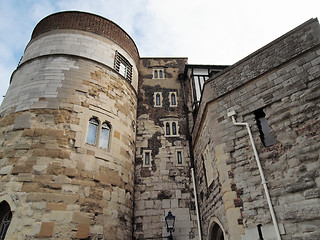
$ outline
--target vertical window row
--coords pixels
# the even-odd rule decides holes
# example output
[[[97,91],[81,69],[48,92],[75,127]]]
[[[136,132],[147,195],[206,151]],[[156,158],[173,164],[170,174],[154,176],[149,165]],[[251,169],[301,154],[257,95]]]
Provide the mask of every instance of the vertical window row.
[[[96,146],[106,149],[108,149],[109,145],[110,136],[111,126],[108,122],[103,122],[102,125],[98,119],[93,117],[89,121],[87,135],[86,139],[86,143]]]

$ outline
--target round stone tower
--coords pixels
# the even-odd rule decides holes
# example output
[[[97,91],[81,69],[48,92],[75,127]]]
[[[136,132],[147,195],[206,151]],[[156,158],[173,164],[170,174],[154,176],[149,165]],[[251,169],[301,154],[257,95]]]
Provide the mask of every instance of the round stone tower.
[[[12,75],[11,83],[0,109],[0,195],[1,219],[6,213],[10,223],[7,232],[8,239],[34,239],[35,237],[57,239],[132,239],[134,154],[135,148],[135,126],[136,116],[139,54],[136,45],[127,33],[114,23],[104,18],[92,14],[80,12],[62,12],[45,17],[35,28],[20,64]]]

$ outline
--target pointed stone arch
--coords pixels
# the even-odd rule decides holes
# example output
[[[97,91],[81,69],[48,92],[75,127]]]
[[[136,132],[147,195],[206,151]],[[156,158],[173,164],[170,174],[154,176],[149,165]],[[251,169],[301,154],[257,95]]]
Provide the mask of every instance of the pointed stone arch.
[[[228,240],[227,236],[221,223],[216,217],[214,217],[210,220],[208,236],[208,240]]]
[[[0,240],[6,239],[5,238],[6,234],[8,229],[11,222],[12,216],[12,212],[9,203],[6,201],[1,201],[0,204]]]

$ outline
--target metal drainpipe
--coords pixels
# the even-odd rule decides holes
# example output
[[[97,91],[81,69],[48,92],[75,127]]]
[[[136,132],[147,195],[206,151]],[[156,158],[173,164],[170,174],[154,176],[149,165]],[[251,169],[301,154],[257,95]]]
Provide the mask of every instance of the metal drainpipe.
[[[202,240],[201,227],[198,204],[197,197],[196,184],[194,174],[194,159],[192,147],[192,140],[190,132],[189,123],[188,110],[186,100],[185,85],[185,78],[184,74],[182,74],[178,77],[181,82],[183,93],[184,105],[184,109],[186,114],[187,130],[187,138],[189,142],[189,150],[190,154],[191,166],[190,171],[191,169],[192,180],[194,188],[194,193],[196,212],[197,218],[197,222],[198,230],[199,240]]]
[[[195,169],[191,168],[192,180],[194,188],[195,204],[196,209],[197,221],[198,228],[199,240],[202,240],[201,232],[200,223],[199,212],[197,198],[196,184],[195,183],[194,170]]]
[[[234,125],[242,126],[246,126],[250,139],[251,144],[254,152],[254,154],[258,167],[265,193],[267,200],[268,205],[272,219],[276,234],[278,240],[281,240],[279,229],[276,218],[273,208],[266,182],[263,171],[260,161],[254,142],[249,124],[245,122],[244,123],[238,122],[236,122],[235,117],[236,113],[233,109],[233,111],[228,112],[228,117],[231,117]]]

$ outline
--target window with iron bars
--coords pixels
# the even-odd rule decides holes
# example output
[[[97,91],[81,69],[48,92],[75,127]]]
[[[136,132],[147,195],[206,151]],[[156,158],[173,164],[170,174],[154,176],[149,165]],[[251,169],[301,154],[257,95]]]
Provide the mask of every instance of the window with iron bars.
[[[115,54],[114,69],[121,74],[124,78],[130,82],[132,81],[132,66],[128,60],[122,55],[121,55],[117,50]]]

